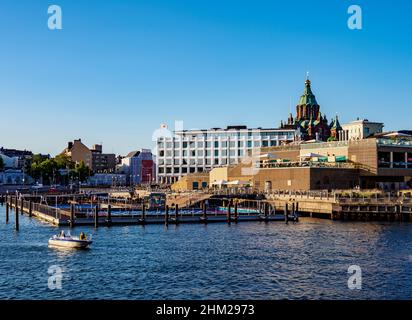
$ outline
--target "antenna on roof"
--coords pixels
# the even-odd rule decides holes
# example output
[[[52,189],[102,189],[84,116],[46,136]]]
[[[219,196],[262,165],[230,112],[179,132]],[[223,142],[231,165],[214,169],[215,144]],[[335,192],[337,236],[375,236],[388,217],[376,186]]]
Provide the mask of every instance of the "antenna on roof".
[[[309,71],[307,71],[306,74],[306,80],[309,80]]]

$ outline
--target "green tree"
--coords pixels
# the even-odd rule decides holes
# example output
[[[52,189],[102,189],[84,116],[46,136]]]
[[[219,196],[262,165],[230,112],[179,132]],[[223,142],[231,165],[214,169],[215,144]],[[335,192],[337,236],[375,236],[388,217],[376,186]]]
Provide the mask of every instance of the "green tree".
[[[90,170],[88,166],[87,167],[83,161],[80,161],[82,162],[76,164],[75,167],[74,171],[75,173],[78,177],[81,182],[83,182],[87,180],[87,179],[90,175]]]

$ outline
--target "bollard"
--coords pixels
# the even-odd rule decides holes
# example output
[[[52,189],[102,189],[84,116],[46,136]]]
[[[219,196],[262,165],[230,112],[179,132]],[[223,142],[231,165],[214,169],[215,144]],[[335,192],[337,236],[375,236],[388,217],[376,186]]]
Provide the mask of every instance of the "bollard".
[[[286,202],[284,212],[285,223],[288,224],[288,205]]]
[[[175,206],[175,223],[178,224],[178,216],[179,208],[177,203]]]
[[[75,224],[75,205],[72,203],[70,207],[70,228],[73,228]]]
[[[94,209],[94,224],[95,228],[98,228],[99,219],[98,214],[99,212],[97,204]]]
[[[6,224],[8,224],[9,220],[9,204],[10,203],[6,202]]]
[[[168,225],[169,215],[169,207],[170,206],[166,205],[165,210],[165,223],[166,227]]]
[[[28,209],[29,213],[29,217],[32,217],[33,205],[33,203],[31,199],[29,202],[29,211]]]
[[[112,222],[111,209],[111,205],[108,205],[107,210],[107,225],[110,226]]]

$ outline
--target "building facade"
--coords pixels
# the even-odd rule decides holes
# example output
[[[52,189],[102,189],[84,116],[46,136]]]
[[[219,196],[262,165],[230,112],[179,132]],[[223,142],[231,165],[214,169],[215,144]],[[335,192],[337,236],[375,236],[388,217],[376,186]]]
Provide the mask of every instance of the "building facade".
[[[372,122],[366,119],[364,120],[359,120],[353,121],[347,124],[343,124],[340,132],[339,133],[339,140],[344,141],[361,140],[373,135],[383,133],[384,124],[377,122]]]
[[[115,154],[106,154],[102,152],[102,145],[94,145],[90,150],[86,145],[82,143],[81,139],[77,139],[72,142],[69,142],[67,147],[62,153],[69,157],[73,162],[77,163],[84,162],[86,166],[90,168],[94,172],[100,173],[105,172],[114,172],[116,164],[116,159]]]
[[[150,149],[141,149],[136,151],[131,152],[121,160],[120,171],[124,172],[127,175],[129,184],[149,184],[154,181],[156,176],[155,165],[153,155]]]
[[[161,183],[174,183],[181,177],[187,174],[208,171],[216,167],[237,164],[255,151],[263,147],[278,146],[292,142],[295,138],[296,129],[265,129],[261,128],[251,129],[244,126],[230,126],[225,129],[215,128],[208,130],[188,130],[176,131],[173,136],[158,137],[156,149],[157,169],[156,171],[157,181]]]

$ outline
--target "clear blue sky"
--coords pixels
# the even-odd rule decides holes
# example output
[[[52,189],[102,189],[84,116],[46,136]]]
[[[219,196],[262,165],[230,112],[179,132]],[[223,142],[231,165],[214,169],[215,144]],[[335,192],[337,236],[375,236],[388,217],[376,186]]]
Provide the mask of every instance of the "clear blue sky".
[[[69,0],[18,0],[0,0],[0,34],[1,38],[0,61],[0,146],[31,149],[35,152],[56,154],[66,146],[67,141],[80,137],[88,145],[103,142],[105,151],[123,154],[134,149],[152,146],[151,134],[162,122],[173,126],[174,120],[183,120],[186,128],[207,128],[238,124],[269,127],[278,126],[281,120],[287,118],[291,99],[294,108],[303,90],[306,71],[310,71],[313,88],[323,112],[330,118],[338,113],[343,123],[359,117],[384,122],[387,129],[411,129],[412,34],[411,1],[337,0],[292,0],[288,1],[238,0]],[[47,9],[50,4],[61,5],[63,12],[63,31],[50,31],[47,27]],[[347,27],[347,8],[353,4],[361,5],[363,12],[363,31],[353,31]]]

